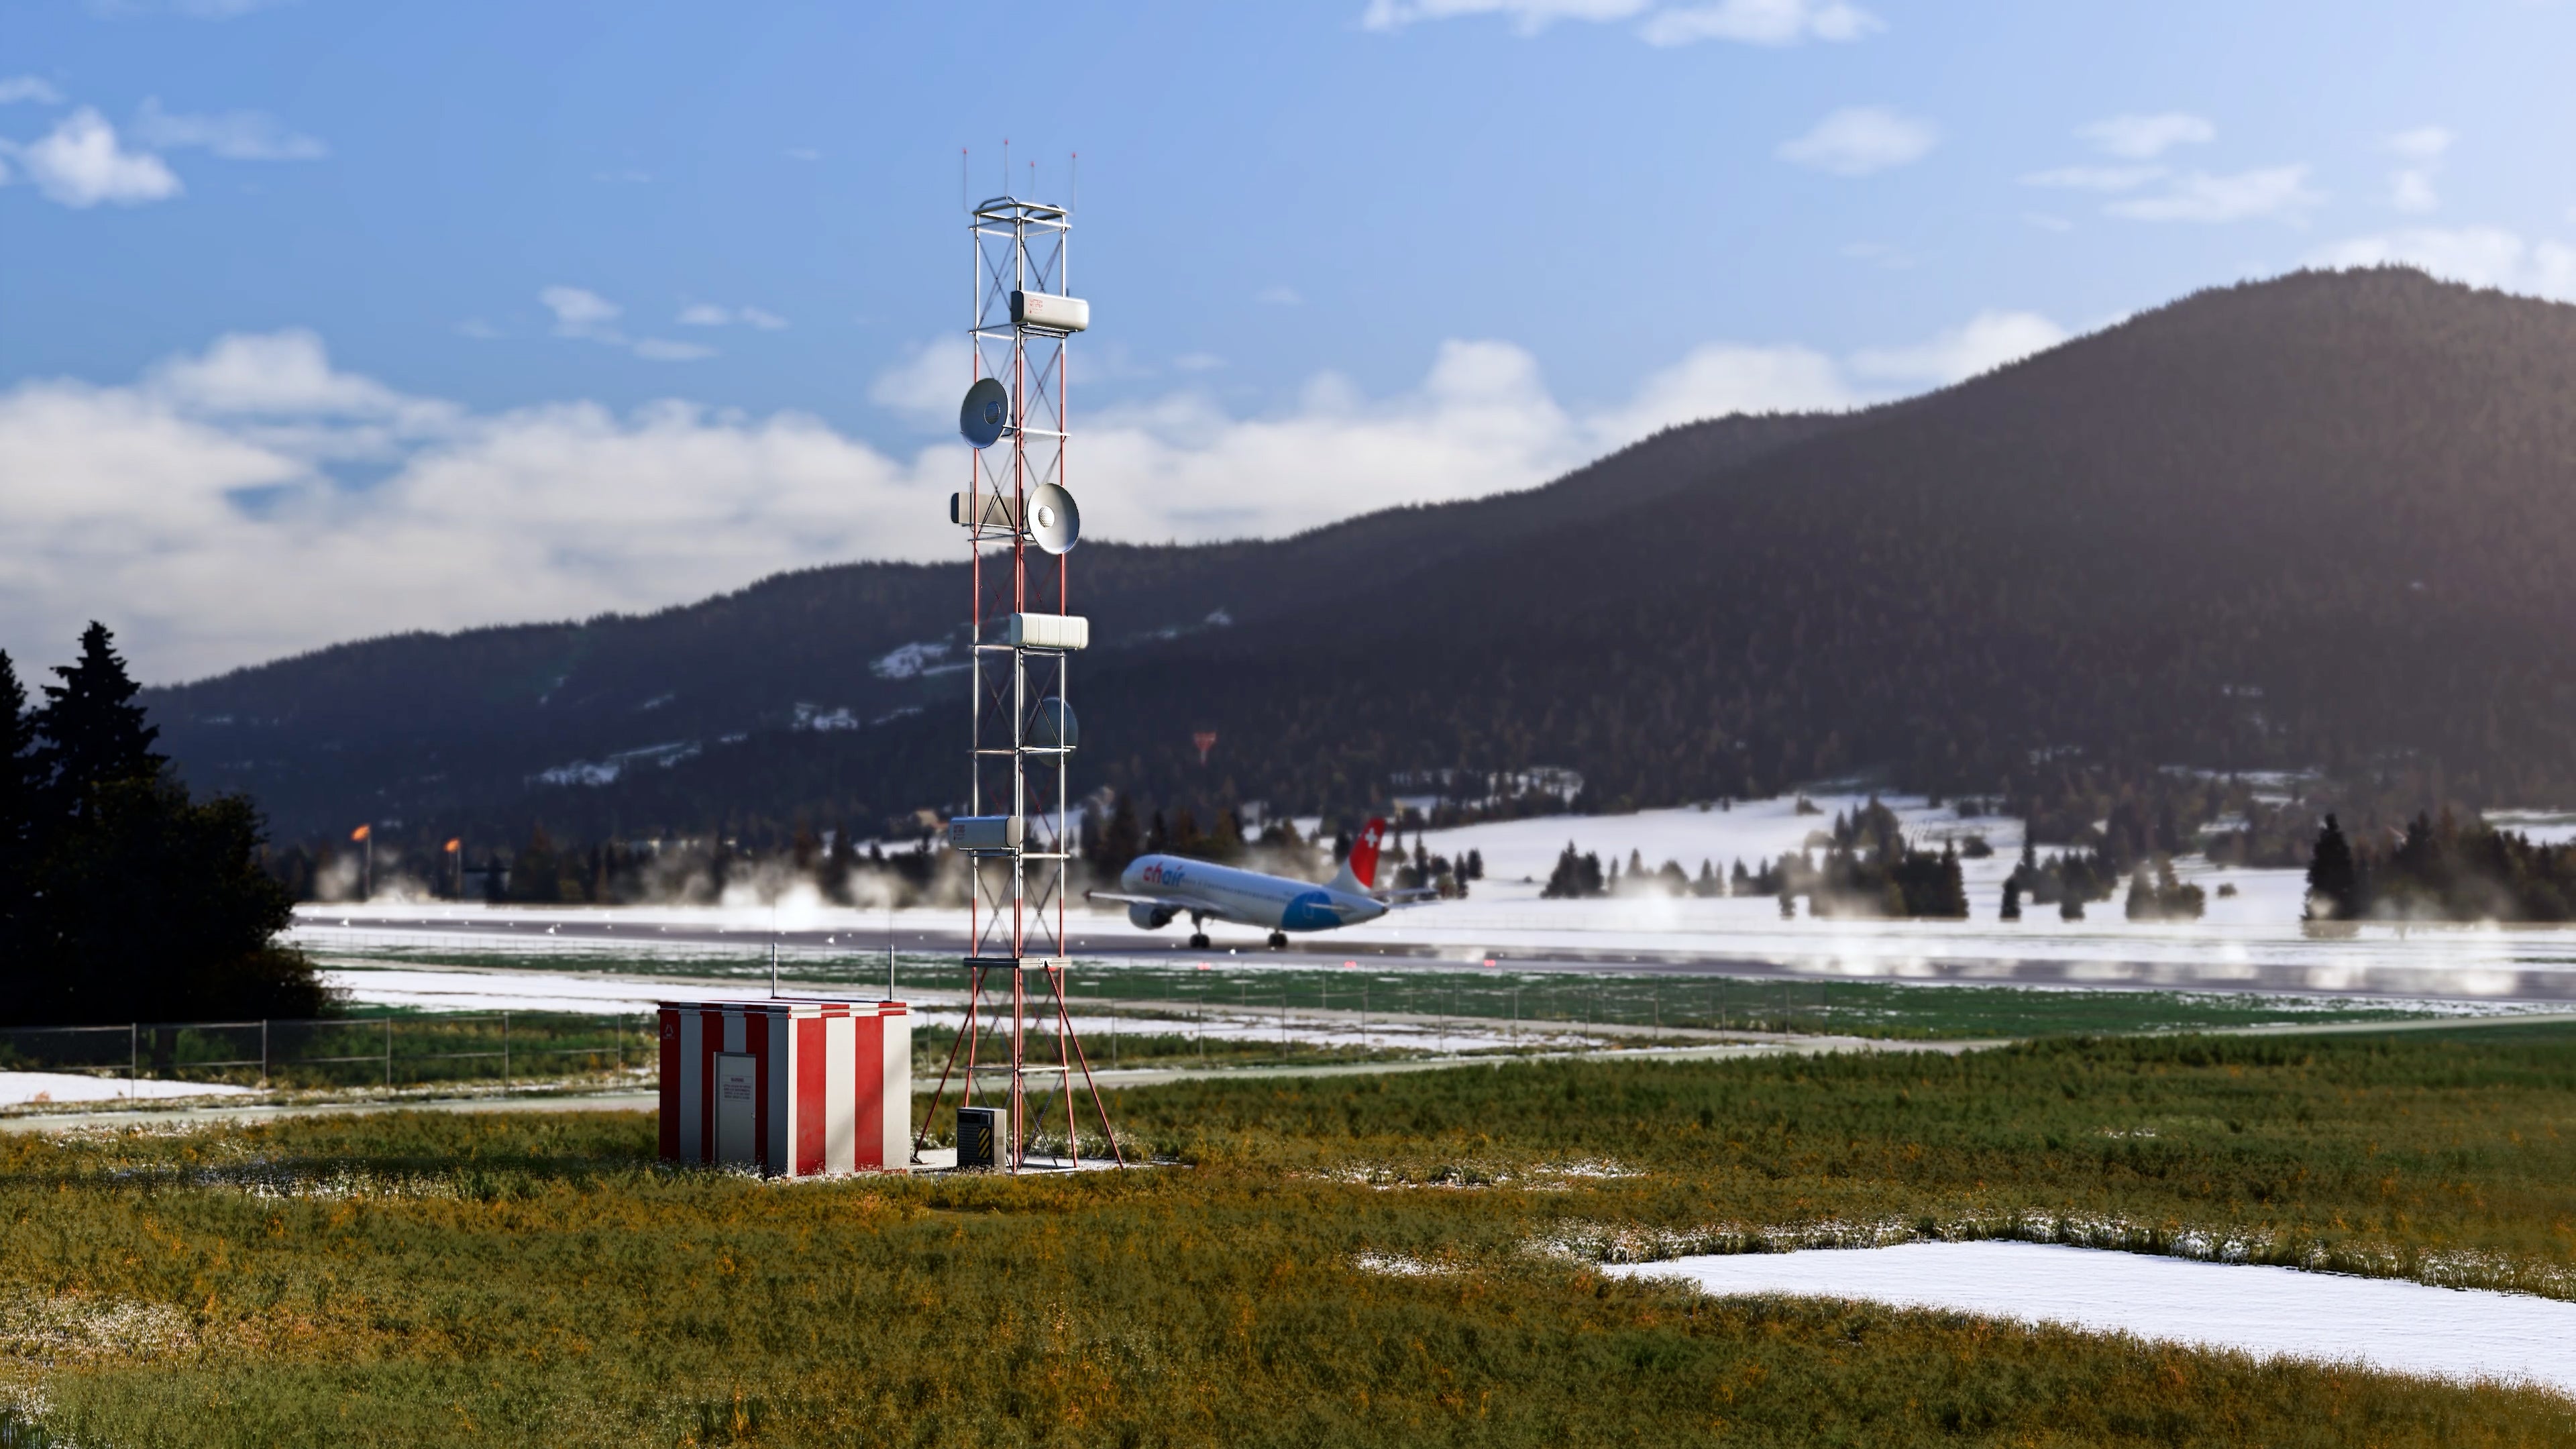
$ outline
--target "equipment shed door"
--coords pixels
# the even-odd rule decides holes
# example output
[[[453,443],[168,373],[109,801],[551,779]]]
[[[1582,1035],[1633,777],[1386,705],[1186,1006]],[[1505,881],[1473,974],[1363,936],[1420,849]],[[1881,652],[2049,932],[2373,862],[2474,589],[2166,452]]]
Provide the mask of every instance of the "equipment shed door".
[[[716,1162],[726,1167],[755,1166],[760,1162],[757,1135],[757,1058],[750,1054],[720,1053],[715,1056],[717,1111]]]

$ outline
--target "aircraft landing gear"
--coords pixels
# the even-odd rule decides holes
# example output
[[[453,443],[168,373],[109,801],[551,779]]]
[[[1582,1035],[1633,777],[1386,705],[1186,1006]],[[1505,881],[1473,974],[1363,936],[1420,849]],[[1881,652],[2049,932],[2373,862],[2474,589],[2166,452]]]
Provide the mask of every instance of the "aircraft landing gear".
[[[1268,938],[1268,947],[1273,950],[1284,950],[1289,943],[1285,932],[1275,931]]]
[[[1209,947],[1210,943],[1209,937],[1203,932],[1194,932],[1189,939],[1188,944],[1192,949],[1205,949]]]

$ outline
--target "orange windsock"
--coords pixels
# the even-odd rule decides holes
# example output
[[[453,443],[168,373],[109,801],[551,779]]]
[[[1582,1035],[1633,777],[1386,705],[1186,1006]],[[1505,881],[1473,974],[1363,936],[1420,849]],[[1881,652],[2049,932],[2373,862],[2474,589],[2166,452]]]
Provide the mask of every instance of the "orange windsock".
[[[451,839],[443,846],[446,853],[457,853],[461,848],[461,839]]]
[[[361,825],[354,830],[350,838],[354,842],[367,840],[371,833],[371,825]]]

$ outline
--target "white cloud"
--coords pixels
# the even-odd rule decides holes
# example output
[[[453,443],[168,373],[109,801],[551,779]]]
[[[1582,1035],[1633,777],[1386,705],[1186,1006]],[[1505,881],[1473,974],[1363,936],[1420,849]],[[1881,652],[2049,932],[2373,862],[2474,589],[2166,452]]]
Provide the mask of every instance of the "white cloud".
[[[2047,213],[2035,212],[2023,212],[2020,219],[2027,224],[2043,230],[2060,233],[2072,231],[2074,223],[2066,218]]]
[[[2439,199],[2427,171],[2407,169],[2391,173],[2389,205],[2398,210],[2411,213],[2424,213],[2438,209]]]
[[[1829,355],[1796,346],[1765,347],[1714,344],[1697,348],[1679,362],[1648,377],[1630,403],[1596,411],[1581,420],[1580,429],[1595,451],[1607,451],[1677,423],[1733,414],[1847,409],[1865,400]]]
[[[2020,178],[2022,185],[2113,192],[2132,190],[2164,176],[2167,168],[2153,165],[2125,166],[2078,165],[2029,173]]]
[[[1865,349],[1853,355],[1851,369],[1856,375],[1906,383],[1945,385],[1982,374],[2065,342],[2069,334],[2051,319],[2032,312],[1988,311],[1979,313],[1961,328],[1942,334],[1923,344],[1904,347]]]
[[[1293,288],[1283,284],[1275,284],[1264,288],[1256,294],[1255,300],[1262,304],[1282,306],[1303,306],[1303,296]]]
[[[1836,175],[1859,176],[1917,161],[1936,145],[1939,134],[1930,123],[1879,107],[1855,107],[1835,111],[1804,135],[1782,144],[1776,152],[1781,159]]]
[[[47,105],[59,105],[66,99],[57,88],[40,77],[29,75],[0,78],[0,104],[31,103]]]
[[[820,150],[809,147],[794,147],[786,149],[783,153],[787,158],[808,162],[815,162],[822,159],[823,154]]]
[[[587,289],[555,284],[540,291],[539,300],[555,314],[557,335],[619,341],[610,329],[623,309]]]
[[[1390,31],[1420,22],[1487,16],[1504,18],[1518,34],[1533,35],[1560,21],[1604,23],[1638,20],[1638,35],[1654,46],[1677,46],[1708,39],[1782,47],[1807,40],[1850,41],[1884,28],[1876,16],[1845,0],[1715,0],[1698,4],[1657,5],[1650,0],[1370,0],[1361,20],[1364,29]]]
[[[252,110],[202,115],[173,114],[162,110],[156,98],[147,98],[140,108],[132,132],[142,145],[163,149],[201,147],[223,159],[276,161],[321,159],[330,153],[321,140],[291,131],[273,117]]]
[[[685,306],[675,318],[681,325],[719,327],[739,324],[765,330],[784,329],[788,324],[784,318],[755,306],[729,308],[704,302]]]
[[[871,401],[896,412],[921,426],[949,428],[956,426],[959,407],[976,374],[972,349],[964,338],[955,336],[922,344],[899,364],[880,372],[872,382],[868,394]]]
[[[2431,162],[2443,156],[2456,138],[2453,132],[2439,126],[2425,126],[2397,133],[2387,138],[2387,148],[2393,153],[2410,161]]]
[[[1215,354],[1203,352],[1193,352],[1176,357],[1172,363],[1176,369],[1185,372],[1202,372],[1222,369],[1226,364],[1223,358]]]
[[[2420,214],[2438,209],[2439,198],[2432,181],[2441,160],[2455,138],[2451,132],[2441,126],[2423,126],[2386,137],[2386,148],[2409,164],[2390,174],[2389,204],[2397,210]]]
[[[2154,158],[2175,145],[2207,143],[2215,138],[2216,130],[2211,121],[2187,113],[2121,114],[2081,127],[2076,134],[2107,154],[2133,160]]]
[[[1640,29],[1641,36],[1655,46],[1674,46],[1712,39],[1780,47],[1810,39],[1839,42],[1853,41],[1884,27],[1874,15],[1839,0],[1725,0],[1721,3],[1661,9],[1651,16]]]
[[[92,108],[83,107],[62,120],[52,132],[35,142],[10,147],[20,167],[46,197],[68,207],[83,209],[105,202],[128,206],[175,197],[184,189],[179,179],[156,155],[124,149],[114,128]]]
[[[732,588],[774,571],[856,558],[951,558],[957,542],[938,502],[965,472],[962,446],[946,436],[906,455],[871,446],[793,411],[756,418],[669,401],[622,413],[584,401],[480,412],[334,368],[318,337],[290,332],[227,337],[118,386],[34,379],[0,392],[0,643],[50,658],[94,615],[110,622],[146,678],[186,677],[365,634],[650,609]],[[1460,498],[1533,485],[1664,426],[1732,412],[1845,407],[1987,366],[2056,335],[2041,318],[1988,313],[1922,347],[1863,352],[1845,363],[1815,349],[1714,344],[1694,350],[1610,405],[1570,408],[1551,395],[1531,354],[1501,341],[1447,342],[1417,387],[1378,399],[1327,373],[1277,414],[1239,418],[1189,390],[1086,416],[1071,481],[1099,535],[1136,540],[1276,536],[1374,507]],[[969,370],[962,340],[942,338],[880,376],[870,395],[946,431]],[[564,287],[556,313],[587,329],[614,322],[613,303]],[[336,476],[343,460],[364,460],[363,479]]]
[[[560,284],[542,289],[538,298],[555,316],[554,332],[559,336],[591,341],[625,349],[644,360],[662,362],[692,361],[716,355],[715,349],[696,343],[657,338],[630,338],[615,325],[624,312],[620,306],[586,289]]]
[[[2555,300],[2576,302],[2576,247],[2553,241],[2530,241],[2512,231],[2491,226],[2450,229],[2423,228],[2352,238],[2317,249],[2306,258],[2310,265],[2340,268],[2392,264],[2412,265],[2441,278]]]
[[[2158,193],[2113,202],[2105,207],[2106,213],[2135,220],[2216,224],[2250,219],[2277,218],[2297,222],[2326,198],[2307,184],[2308,167],[2294,164],[2221,176],[2197,171],[2179,175]]]

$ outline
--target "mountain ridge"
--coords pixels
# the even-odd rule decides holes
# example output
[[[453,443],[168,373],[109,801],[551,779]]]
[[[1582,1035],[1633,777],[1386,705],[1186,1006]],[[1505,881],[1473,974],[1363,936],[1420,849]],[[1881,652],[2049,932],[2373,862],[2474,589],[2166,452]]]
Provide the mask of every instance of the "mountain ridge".
[[[2381,270],[2308,274],[2203,291],[1939,392],[1843,415],[1721,420],[1675,428],[1533,491],[1364,516],[1280,541],[1080,550],[1075,599],[1104,641],[1074,672],[1087,743],[1079,779],[1152,797],[1352,809],[1384,796],[1394,771],[1572,766],[1601,806],[1757,793],[1863,767],[1916,787],[1983,792],[2037,787],[2051,760],[2137,777],[2165,766],[2416,770],[2436,790],[2524,802],[2576,792],[2576,750],[2548,724],[2576,695],[2554,643],[2568,619],[2555,585],[2576,558],[2575,309]],[[685,609],[486,648],[448,692],[482,691],[483,735],[449,709],[466,747],[398,733],[353,767],[310,763],[363,721],[361,681],[404,651],[371,644],[307,681],[280,664],[149,696],[191,778],[258,793],[290,836],[365,809],[517,834],[541,818],[561,835],[785,831],[799,822],[872,834],[888,818],[947,803],[957,734],[936,675],[870,676],[795,722],[795,679],[863,667],[900,643],[954,650],[965,585],[957,565],[855,565],[778,577]],[[579,788],[530,785],[549,766],[655,743],[654,732],[699,752]],[[264,757],[203,722],[262,700],[309,711]],[[621,719],[661,689],[630,657],[639,637],[700,696]],[[824,649],[807,637],[855,608],[871,613]],[[1223,741],[1204,771],[1187,737],[1206,726]],[[440,779],[468,755],[472,781]]]

